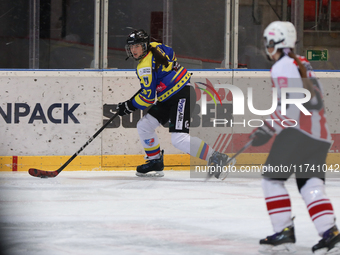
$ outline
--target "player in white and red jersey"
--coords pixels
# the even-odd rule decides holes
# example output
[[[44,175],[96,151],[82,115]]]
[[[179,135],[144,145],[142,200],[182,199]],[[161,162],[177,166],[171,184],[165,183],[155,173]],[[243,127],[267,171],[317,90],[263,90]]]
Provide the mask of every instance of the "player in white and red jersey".
[[[313,108],[306,106],[311,114],[312,115],[304,115],[296,105],[289,105],[286,115],[282,115],[281,110],[281,88],[303,88],[303,83],[299,71],[297,62],[286,54],[283,54],[273,66],[271,70],[271,75],[273,84],[278,90],[278,106],[275,112],[271,115],[273,126],[277,134],[278,134],[288,126],[292,126],[307,135],[317,140],[324,141],[329,143],[331,139],[330,133],[328,129],[324,110],[321,99],[318,100],[316,96],[313,99],[311,103],[316,102]],[[321,86],[315,78],[315,76],[310,64],[305,58],[299,56],[298,58],[308,71],[307,70],[307,75],[313,79],[317,95],[322,95]],[[300,98],[305,96],[300,93],[289,93],[289,99]]]
[[[275,139],[265,164],[263,173],[262,186],[269,215],[275,234],[260,240],[260,251],[267,254],[278,254],[274,252],[295,253],[295,237],[293,221],[291,213],[291,203],[289,195],[284,185],[286,180],[294,173],[299,191],[305,203],[318,233],[322,238],[311,250],[316,254],[340,254],[340,235],[336,225],[332,204],[325,192],[325,162],[331,142],[331,138],[326,119],[322,98],[322,88],[316,79],[310,64],[305,58],[296,56],[293,52],[296,41],[296,31],[294,25],[289,22],[274,21],[264,30],[264,37],[266,52],[269,58],[275,61],[271,71],[273,85],[278,91],[278,106],[276,110],[271,116],[271,120],[254,131],[251,136],[253,146],[259,146],[265,144],[276,133]],[[311,95],[311,99],[300,108],[294,104],[287,104],[286,115],[281,108],[281,92],[285,88],[294,88],[307,89]],[[287,99],[303,99],[306,94],[294,92],[286,95]]]

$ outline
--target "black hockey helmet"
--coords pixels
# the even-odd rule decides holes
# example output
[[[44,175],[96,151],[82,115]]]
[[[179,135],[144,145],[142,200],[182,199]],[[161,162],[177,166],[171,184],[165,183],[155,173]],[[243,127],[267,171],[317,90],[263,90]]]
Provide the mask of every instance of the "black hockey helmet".
[[[130,48],[131,45],[140,44],[143,48],[143,54],[137,59],[135,60],[139,60],[141,59],[147,54],[149,46],[150,38],[148,34],[142,29],[138,29],[140,30],[135,30],[129,34],[128,38],[127,39],[125,48],[127,53],[128,57],[132,57],[134,58]]]

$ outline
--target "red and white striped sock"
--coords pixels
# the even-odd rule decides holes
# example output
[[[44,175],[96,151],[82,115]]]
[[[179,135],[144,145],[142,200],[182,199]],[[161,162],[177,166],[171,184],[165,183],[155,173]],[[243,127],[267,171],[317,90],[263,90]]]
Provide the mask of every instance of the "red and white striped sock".
[[[318,178],[310,178],[306,183],[301,189],[300,192],[305,202],[311,218],[317,230],[319,235],[322,236],[324,232],[334,226],[335,222],[335,218],[332,204],[325,192],[324,182]]]
[[[281,232],[285,228],[292,225],[291,208],[291,203],[290,198],[286,189],[283,181],[275,180],[264,178],[262,181],[262,186],[264,193],[267,208],[273,227],[275,233]]]

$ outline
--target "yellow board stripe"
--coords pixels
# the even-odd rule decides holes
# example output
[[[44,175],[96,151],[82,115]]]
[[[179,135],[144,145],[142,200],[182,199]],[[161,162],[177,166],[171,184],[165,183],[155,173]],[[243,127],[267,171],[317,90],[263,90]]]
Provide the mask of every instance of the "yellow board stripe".
[[[12,165],[13,161],[12,156],[0,156],[0,171],[12,171],[13,166]]]
[[[100,156],[87,155],[83,156],[79,156],[72,161],[65,169],[64,171],[91,170],[93,171],[98,170],[135,170],[137,166],[145,163],[144,155],[104,155]],[[56,170],[68,160],[71,156],[18,156],[17,171],[28,171],[29,168],[36,168],[49,171],[53,171]],[[166,154],[164,157],[165,170],[189,170],[191,165],[206,165],[207,162],[198,158],[189,156],[188,154]],[[260,165],[264,163],[268,155],[267,153],[243,153],[238,156],[236,166],[247,165]],[[0,171],[12,171],[13,167],[13,161],[12,156],[0,156]],[[329,153],[326,162],[328,166],[332,165],[334,170],[335,164],[340,164],[340,153]],[[227,154],[230,156],[234,154]]]

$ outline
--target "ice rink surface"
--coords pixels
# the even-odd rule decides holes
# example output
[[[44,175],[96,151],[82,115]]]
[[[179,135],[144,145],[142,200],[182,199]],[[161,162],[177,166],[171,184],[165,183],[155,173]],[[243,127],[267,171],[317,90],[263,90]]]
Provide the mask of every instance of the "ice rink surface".
[[[84,171],[70,172],[64,171],[55,178],[47,179],[35,178],[24,172],[0,172],[0,199],[1,255],[46,255],[75,254],[88,255],[101,254],[134,255],[138,254],[153,255],[218,255],[222,254],[235,255],[251,255],[258,254],[258,240],[273,233],[262,192],[260,178],[233,178],[232,174],[224,181],[213,179],[206,182],[202,179],[192,179],[188,171],[165,171],[165,178],[137,178],[134,171]],[[298,254],[311,254],[311,247],[320,239],[309,216],[305,205],[297,190],[295,179],[291,178],[286,183],[292,202],[293,213],[296,217],[295,224]],[[328,178],[326,185],[326,191],[332,202],[338,219],[340,216],[340,178]]]

